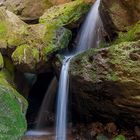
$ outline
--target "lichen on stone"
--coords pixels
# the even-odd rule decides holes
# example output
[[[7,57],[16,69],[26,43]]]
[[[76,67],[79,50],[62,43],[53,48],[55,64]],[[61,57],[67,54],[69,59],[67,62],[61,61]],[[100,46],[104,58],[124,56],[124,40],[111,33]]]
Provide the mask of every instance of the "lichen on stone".
[[[76,21],[89,11],[90,5],[90,4],[85,2],[82,0],[78,0],[64,4],[56,6],[54,6],[46,11],[43,15],[43,16],[40,17],[40,22],[43,23],[54,25],[57,27],[59,27],[70,24],[71,23]]]
[[[0,132],[0,139],[3,140],[19,140],[23,135],[27,128],[26,120],[25,118],[25,114],[27,107],[27,101],[12,87],[14,86],[9,83],[11,81],[7,80],[10,79],[9,75],[7,70],[4,70],[0,71],[0,107],[0,125],[1,123]]]
[[[78,75],[84,78],[85,80],[94,82],[101,81],[109,81],[121,83],[125,84],[127,83],[130,87],[135,83],[137,88],[139,84],[140,86],[140,75],[139,71],[140,65],[140,41],[136,41],[138,42],[123,42],[119,44],[110,46],[109,48],[95,49],[91,49],[83,53],[76,56],[71,62],[71,68],[70,68],[72,76]]]
[[[21,64],[26,66],[26,65],[30,66],[30,69],[34,69],[34,68],[39,60],[39,53],[38,49],[33,47],[26,44],[20,46],[18,46],[15,51],[14,51],[12,55],[12,59],[16,65],[20,65]]]
[[[138,22],[129,29],[128,32],[124,33],[120,32],[118,37],[115,41],[114,44],[118,44],[122,42],[128,42],[140,40],[140,21]]]

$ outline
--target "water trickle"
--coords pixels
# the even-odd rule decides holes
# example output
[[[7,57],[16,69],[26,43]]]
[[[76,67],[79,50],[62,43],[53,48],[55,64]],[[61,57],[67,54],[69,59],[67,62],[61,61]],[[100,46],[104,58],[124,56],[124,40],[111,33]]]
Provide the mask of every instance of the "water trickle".
[[[54,97],[56,92],[57,86],[57,81],[56,77],[54,77],[51,82],[49,86],[47,91],[43,100],[43,102],[41,106],[41,108],[38,115],[37,121],[36,130],[38,130],[46,128],[51,120],[49,120],[54,118],[50,118],[53,116],[50,115],[52,111],[52,108],[54,103],[53,100],[54,102]]]
[[[57,115],[56,120],[57,120],[56,125],[56,140],[65,140],[66,138],[66,131],[67,117],[66,119],[67,113],[67,104],[69,84],[69,76],[68,71],[69,67],[70,57],[66,57],[63,62],[62,68],[61,71],[59,84],[58,95],[57,111]]]
[[[69,72],[68,74],[69,68],[70,60],[76,55],[79,53],[84,51],[92,47],[96,47],[99,45],[100,39],[100,28],[102,25],[99,14],[98,10],[100,2],[100,0],[97,0],[93,6],[92,6],[91,10],[88,15],[78,35],[76,40],[77,44],[77,46],[72,53],[71,53],[64,59],[61,71],[59,84],[58,97],[57,109],[56,118],[56,140],[65,140],[67,139],[66,135],[67,119],[67,102],[68,98],[69,82]]]

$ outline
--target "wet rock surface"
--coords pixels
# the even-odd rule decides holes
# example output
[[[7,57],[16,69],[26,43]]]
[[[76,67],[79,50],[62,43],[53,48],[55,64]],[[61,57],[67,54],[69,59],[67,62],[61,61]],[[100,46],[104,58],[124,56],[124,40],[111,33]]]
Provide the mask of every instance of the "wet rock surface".
[[[139,65],[140,60],[138,59],[140,48],[140,41],[136,42],[127,42],[121,43],[117,45],[111,46],[109,48],[97,49],[92,49],[77,56],[71,61],[70,72],[70,84],[72,100],[72,110],[76,113],[78,121],[80,118],[84,121],[88,120],[101,116],[101,117],[111,119],[117,121],[123,121],[132,125],[136,124],[140,124],[139,119],[140,121],[140,109],[139,111],[140,106],[139,102],[140,90],[140,83],[139,79],[140,79]]]
[[[106,123],[96,122],[94,122],[90,124],[76,124],[78,125],[74,127],[72,131],[73,136],[73,140],[95,140],[93,139],[98,140],[121,140],[119,139],[123,140],[127,139],[128,140],[138,140],[140,138],[136,133],[134,130],[134,128],[130,130],[131,129],[125,129],[119,128],[116,124],[112,122]]]

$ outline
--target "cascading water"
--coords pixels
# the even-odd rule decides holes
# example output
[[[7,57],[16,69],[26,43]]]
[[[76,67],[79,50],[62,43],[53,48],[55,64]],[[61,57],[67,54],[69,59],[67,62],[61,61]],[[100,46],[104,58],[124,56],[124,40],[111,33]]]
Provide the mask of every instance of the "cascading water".
[[[48,136],[53,134],[51,129],[50,128],[49,124],[51,117],[50,119],[50,114],[51,114],[53,109],[54,99],[57,88],[57,81],[56,77],[54,77],[51,82],[46,92],[45,96],[43,100],[43,102],[41,106],[40,110],[38,114],[37,121],[36,121],[37,123],[34,130],[31,130],[26,133],[26,136]],[[48,128],[46,132],[46,130],[47,126],[49,129]]]
[[[46,127],[50,119],[50,114],[52,111],[53,103],[56,90],[57,86],[57,81],[56,77],[54,77],[51,82],[47,91],[43,100],[43,102],[41,106],[41,108],[39,112],[39,114],[37,120],[36,130],[40,130],[45,128],[43,127]]]
[[[92,47],[97,47],[100,41],[99,34],[100,28],[102,25],[99,14],[98,10],[100,2],[100,0],[96,0],[95,4],[92,6],[91,10],[88,15],[76,39],[77,45],[76,49],[68,56],[64,59],[61,71],[59,84],[58,97],[57,109],[56,118],[56,140],[66,140],[67,114],[67,102],[69,86],[69,73],[68,75],[70,61],[75,55],[88,49]]]
[[[57,120],[56,125],[56,139],[58,140],[62,139],[60,140],[65,140],[66,138],[66,128],[67,120],[66,116],[67,110],[67,104],[69,84],[69,76],[68,71],[69,67],[70,57],[66,57],[63,62],[63,65],[61,71],[59,84],[58,95],[57,111],[57,115],[56,120]]]

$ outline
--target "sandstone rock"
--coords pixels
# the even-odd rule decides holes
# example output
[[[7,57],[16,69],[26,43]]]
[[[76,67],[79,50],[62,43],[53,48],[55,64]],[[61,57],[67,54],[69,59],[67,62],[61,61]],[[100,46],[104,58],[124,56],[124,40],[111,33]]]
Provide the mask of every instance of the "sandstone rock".
[[[70,39],[71,33],[70,31],[62,27],[57,28],[53,23],[53,28],[49,29],[46,24],[40,24],[29,26],[25,23],[20,20],[17,16],[10,12],[5,10],[2,8],[0,8],[0,46],[4,53],[6,53],[10,58],[12,55],[12,59],[15,65],[20,67],[19,68],[23,71],[31,72],[35,72],[39,70],[39,68],[42,72],[44,70],[40,68],[45,67],[45,70],[50,68],[50,64],[46,64],[46,61],[49,61],[51,55],[55,52],[67,46]],[[48,68],[44,66],[49,65]]]
[[[51,69],[51,59],[54,54],[55,53],[59,50],[63,49],[63,48],[67,47],[71,34],[72,33],[68,30],[64,28],[60,28],[57,30],[52,30],[52,32],[49,32],[49,34],[46,33],[48,28],[47,29],[45,25],[40,25],[47,30],[43,30],[46,31],[44,35],[42,31],[42,33],[38,30],[36,30],[36,32],[40,32],[43,35],[39,36],[43,38],[40,38],[36,36],[33,39],[34,42],[28,42],[27,43],[17,47],[15,51],[14,51],[12,55],[12,59],[14,63],[21,71],[28,72],[36,72],[40,73],[46,71],[50,71]],[[28,39],[30,40],[30,36]]]
[[[40,73],[46,71],[50,71],[51,69],[51,60],[53,55],[58,51],[63,49],[67,47],[69,42],[71,38],[71,31],[62,26],[67,25],[77,21],[89,10],[90,4],[79,0],[77,1],[71,2],[63,5],[57,6],[54,7],[47,11],[40,19],[41,23],[34,25],[28,25],[22,21],[14,14],[13,13],[3,9],[4,8],[0,8],[0,46],[4,51],[8,56],[12,58],[14,65],[22,71],[25,72],[36,72]]]
[[[105,118],[117,121],[123,121],[132,125],[136,124],[140,124],[140,69],[139,71],[140,65],[140,41],[135,42],[124,42],[117,45],[114,45],[108,48],[98,49],[94,50],[92,49],[75,57],[72,61],[70,67],[70,83],[73,105],[72,109],[79,118],[83,118],[84,121],[94,118],[95,116],[99,116]],[[136,56],[135,59],[131,56]]]
[[[55,6],[49,9],[40,17],[40,21],[41,23],[54,24],[58,26],[58,27],[61,26],[68,25],[72,24],[77,21],[82,17],[88,12],[91,5],[90,4],[90,3],[80,0],[78,0],[64,4],[56,6]]]
[[[27,41],[23,39],[27,36],[27,24],[26,24],[22,21],[14,14],[8,11],[3,9],[4,8],[0,8],[0,48],[5,48],[5,49],[9,47],[10,48],[14,48],[14,47],[26,42]]]
[[[0,109],[0,121],[1,125],[0,130],[0,139],[3,140],[19,140],[23,135],[27,128],[26,120],[25,118],[25,114],[27,107],[27,103],[25,99],[14,89],[14,85],[10,83],[13,83],[13,81],[11,77],[9,72],[7,70],[3,70],[1,71],[0,72]]]
[[[51,1],[49,0],[38,0],[40,1],[36,0],[2,0],[0,3],[1,6],[6,7],[6,9],[10,10],[9,11],[13,12],[21,17],[21,19],[22,19],[26,21],[29,21],[27,20],[31,21],[37,19],[43,14],[45,10],[49,8],[53,5]]]
[[[134,25],[139,19],[140,21],[140,0],[111,0],[105,1],[107,0],[102,0],[101,3],[100,10],[102,21],[103,19],[104,26],[110,35],[113,36],[119,31],[125,31],[127,30],[129,26]]]

